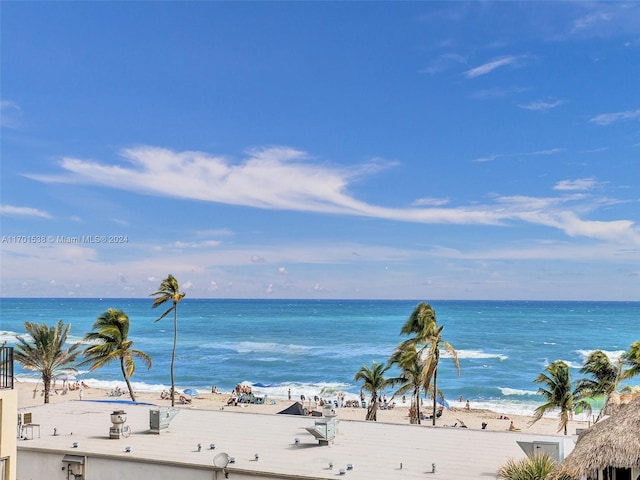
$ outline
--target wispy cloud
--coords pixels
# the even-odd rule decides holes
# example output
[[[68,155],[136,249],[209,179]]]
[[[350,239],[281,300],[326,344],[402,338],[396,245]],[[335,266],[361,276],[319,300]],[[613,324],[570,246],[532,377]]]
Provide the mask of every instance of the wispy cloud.
[[[472,160],[472,162],[476,163],[480,163],[493,161],[499,158],[524,157],[522,156],[539,156],[552,155],[566,151],[564,148],[552,148],[550,149],[542,150],[530,152],[510,153],[497,154],[493,154],[483,157],[479,157]]]
[[[450,203],[450,199],[446,198],[436,198],[427,197],[423,198],[419,198],[413,202],[413,206],[442,206],[446,205]]]
[[[512,56],[506,56],[500,57],[466,71],[464,75],[468,78],[474,78],[480,76],[485,75],[499,68],[507,66],[511,66],[519,64],[523,56]]]
[[[615,122],[634,119],[640,117],[640,109],[636,110],[631,110],[620,112],[601,114],[594,117],[589,120],[592,123],[599,125],[605,126]]]
[[[10,128],[14,129],[19,127],[22,121],[22,111],[18,104],[12,101],[4,100],[0,100],[0,125],[3,127]]]
[[[561,100],[537,100],[531,102],[527,104],[519,104],[518,107],[528,110],[537,111],[546,111],[555,108],[559,106],[563,103]]]
[[[612,20],[613,16],[612,12],[602,11],[597,11],[599,12],[594,12],[576,19],[573,23],[573,31],[574,33],[581,30],[593,28],[593,27],[602,23],[608,22]]]
[[[591,190],[597,185],[597,181],[592,178],[582,178],[584,179],[568,180],[564,180],[557,182],[553,189],[561,191],[584,191]]]
[[[28,207],[24,207],[9,205],[0,205],[0,214],[4,215],[19,216],[33,217],[46,218],[53,218],[50,214],[44,211],[34,208]]]
[[[465,57],[461,55],[453,53],[448,53],[442,55],[431,61],[429,65],[418,72],[420,73],[434,75],[444,72],[459,64],[466,64],[467,61]]]
[[[62,159],[61,166],[67,173],[59,175],[29,175],[29,177],[44,182],[66,182],[97,185],[148,194],[274,210],[287,210],[381,218],[395,221],[430,224],[487,225],[505,225],[512,221],[521,221],[560,229],[571,235],[579,234],[609,237],[607,225],[620,236],[622,230],[640,244],[640,235],[633,223],[628,221],[594,222],[582,221],[572,208],[565,208],[568,202],[587,201],[583,195],[557,198],[496,199],[495,203],[466,206],[449,206],[444,199],[420,199],[410,208],[389,208],[360,201],[349,194],[349,186],[364,175],[380,171],[381,161],[347,169],[308,162],[309,156],[304,152],[285,147],[274,147],[252,150],[242,162],[234,163],[225,158],[200,152],[179,152],[153,147],[140,147],[123,151],[123,156],[130,164],[112,165],[72,158]],[[588,180],[559,183],[555,188],[568,190],[586,189],[590,184]],[[493,156],[551,155],[563,151],[562,147],[526,153]],[[179,247],[204,246],[214,247],[215,243],[202,244],[199,240],[196,245],[186,242]],[[252,263],[264,261],[263,256],[256,254],[250,258]],[[575,211],[587,211],[593,207],[583,205]],[[565,226],[563,219],[569,219],[571,227]]]

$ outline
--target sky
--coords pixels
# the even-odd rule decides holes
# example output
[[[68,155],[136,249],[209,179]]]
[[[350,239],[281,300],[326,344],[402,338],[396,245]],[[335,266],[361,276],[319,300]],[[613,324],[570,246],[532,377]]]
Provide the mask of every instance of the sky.
[[[168,274],[175,275],[187,297],[198,298],[561,300],[640,300],[640,2],[15,2],[1,2],[1,84],[0,297],[148,297]]]

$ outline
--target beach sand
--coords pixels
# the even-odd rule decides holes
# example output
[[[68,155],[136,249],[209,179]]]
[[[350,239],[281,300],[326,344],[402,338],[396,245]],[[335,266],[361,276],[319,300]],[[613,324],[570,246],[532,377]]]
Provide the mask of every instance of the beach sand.
[[[487,424],[486,430],[497,431],[508,431],[511,421],[521,432],[549,435],[558,434],[558,417],[545,417],[531,425],[533,418],[529,416],[507,414],[508,419],[500,419],[503,413],[486,410],[474,409],[472,403],[470,409],[460,408],[444,409],[443,413],[436,423],[438,427],[449,427],[455,424],[459,427],[463,424],[469,429],[481,430],[483,422]],[[200,392],[198,396],[193,398],[190,405],[182,405],[176,399],[176,408],[211,410],[223,410],[227,412],[266,414],[275,414],[291,405],[295,401],[278,398],[268,398],[265,404],[243,404],[236,406],[226,406],[231,394]],[[18,393],[18,406],[20,410],[43,404],[42,383],[18,382],[14,385]],[[408,424],[409,401],[405,404],[397,403],[395,408],[387,410],[378,410],[378,422],[394,424]],[[131,400],[127,394],[116,398],[108,396],[109,391],[93,387],[82,389],[82,400]],[[167,407],[171,405],[170,400],[161,399],[159,392],[136,392],[136,401]],[[344,420],[365,421],[366,409],[349,407],[338,408],[338,418]],[[80,391],[75,390],[64,395],[60,393],[50,395],[50,403],[69,401],[80,401]],[[587,421],[571,420],[568,426],[568,435],[576,434],[576,429],[583,429],[589,426]],[[305,402],[304,406],[309,410],[323,410],[313,400]],[[432,410],[426,405],[420,409],[428,416]],[[432,420],[423,420],[421,425],[432,426]]]

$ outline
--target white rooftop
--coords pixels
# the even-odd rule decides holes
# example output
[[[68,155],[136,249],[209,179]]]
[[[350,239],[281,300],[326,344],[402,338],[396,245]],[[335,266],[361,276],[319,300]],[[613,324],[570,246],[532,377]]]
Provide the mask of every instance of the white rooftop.
[[[21,450],[52,451],[78,455],[108,457],[134,457],[152,463],[167,463],[212,467],[214,455],[223,452],[236,459],[227,469],[230,475],[248,471],[272,477],[282,476],[309,479],[334,479],[350,463],[354,467],[343,475],[351,480],[430,478],[435,463],[438,480],[495,478],[497,469],[510,457],[523,458],[524,454],[515,441],[564,442],[565,455],[569,453],[571,437],[536,435],[519,432],[500,432],[441,427],[389,424],[370,422],[340,421],[335,441],[327,446],[322,446],[304,428],[314,426],[315,417],[212,411],[183,408],[171,422],[169,428],[158,434],[150,433],[150,410],[159,407],[138,404],[86,401],[69,401],[20,410],[32,413],[33,423],[40,425],[40,438],[36,429],[33,439],[18,441],[18,458]],[[125,410],[132,434],[127,438],[109,439],[110,413],[115,410]],[[125,453],[125,447],[131,447],[131,452]],[[215,450],[210,450],[210,444],[215,444]],[[198,453],[197,444],[203,445]]]

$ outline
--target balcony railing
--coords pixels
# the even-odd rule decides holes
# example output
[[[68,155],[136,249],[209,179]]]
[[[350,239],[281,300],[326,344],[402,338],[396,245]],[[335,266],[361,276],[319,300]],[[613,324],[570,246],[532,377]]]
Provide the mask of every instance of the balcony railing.
[[[14,389],[14,374],[13,347],[0,347],[0,389]]]

